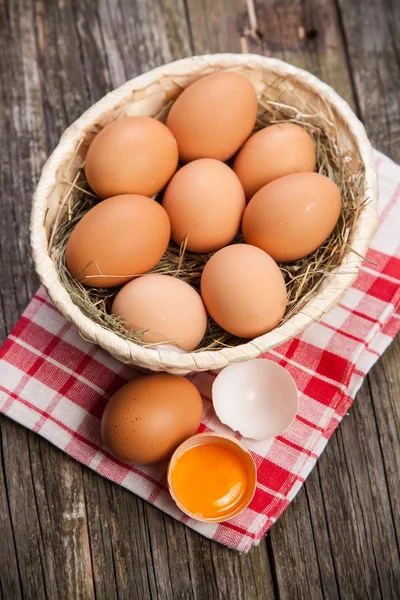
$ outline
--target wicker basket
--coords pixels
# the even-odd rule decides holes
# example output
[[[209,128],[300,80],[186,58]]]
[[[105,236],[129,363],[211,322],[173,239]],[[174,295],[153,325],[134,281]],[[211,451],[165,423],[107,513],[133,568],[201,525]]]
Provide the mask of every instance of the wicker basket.
[[[221,368],[233,362],[251,359],[295,336],[314,321],[319,319],[337,304],[354,280],[377,225],[377,178],[373,152],[363,127],[346,102],[338,96],[334,90],[309,73],[274,59],[253,55],[220,54],[187,58],[161,67],[139,76],[108,94],[87,111],[65,131],[57,147],[45,165],[34,197],[31,220],[31,244],[37,273],[55,305],[68,320],[74,323],[84,338],[98,344],[123,363],[148,369],[182,373]],[[235,70],[245,74],[259,92],[268,85],[272,91],[277,80],[284,82],[278,98],[293,104],[305,97],[315,110],[333,115],[338,129],[341,148],[358,152],[365,166],[365,195],[369,200],[360,213],[351,242],[354,252],[349,252],[338,269],[324,280],[318,294],[299,312],[278,328],[254,340],[235,347],[220,350],[182,353],[161,349],[146,348],[126,340],[94,323],[79,310],[61,284],[53,260],[49,255],[48,242],[51,227],[61,203],[65,202],[66,186],[65,177],[72,181],[82,163],[81,152],[76,152],[77,146],[85,140],[83,147],[87,147],[95,131],[123,115],[155,115],[169,102],[179,95],[180,90],[201,76],[222,69]]]

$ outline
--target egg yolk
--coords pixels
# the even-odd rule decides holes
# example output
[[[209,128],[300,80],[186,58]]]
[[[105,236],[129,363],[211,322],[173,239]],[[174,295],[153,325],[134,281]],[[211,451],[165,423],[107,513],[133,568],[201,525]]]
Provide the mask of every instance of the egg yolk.
[[[171,479],[172,486],[176,497],[180,503],[187,511],[195,516],[206,518],[220,518],[226,515],[228,516],[241,500],[247,489],[248,479],[246,468],[243,462],[236,452],[218,444],[211,443],[194,446],[185,451],[177,460],[172,470]]]

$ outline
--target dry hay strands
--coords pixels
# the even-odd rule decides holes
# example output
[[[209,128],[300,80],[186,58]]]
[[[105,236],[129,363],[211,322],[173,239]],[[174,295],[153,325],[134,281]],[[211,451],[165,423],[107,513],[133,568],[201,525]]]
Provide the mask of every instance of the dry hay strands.
[[[279,99],[269,99],[270,86],[259,100],[259,111],[254,132],[266,126],[284,121],[294,123],[305,128],[312,137],[316,148],[318,172],[331,178],[340,187],[342,198],[342,211],[335,229],[323,245],[307,257],[288,264],[279,265],[284,276],[287,288],[288,300],[287,308],[281,324],[305,308],[307,303],[317,294],[323,281],[341,264],[346,254],[351,251],[352,233],[365,201],[362,201],[364,186],[364,165],[358,157],[348,152],[343,153],[340,149],[334,116],[330,111],[316,112],[301,101],[298,106],[286,104]],[[72,278],[65,265],[65,250],[68,239],[75,225],[99,199],[89,189],[82,169],[70,184],[51,233],[51,253],[62,283],[74,302],[86,316],[106,329],[114,332],[123,338],[147,347],[154,345],[145,343],[140,335],[144,332],[134,333],[125,330],[122,319],[117,319],[110,314],[110,306],[118,289],[88,288]],[[186,251],[185,244],[180,248],[171,242],[163,257],[151,272],[179,277],[199,291],[201,274],[210,255],[200,255]],[[209,317],[206,335],[197,350],[216,350],[239,345],[248,341],[233,336],[222,329]],[[172,105],[171,101],[156,117],[164,122]],[[242,241],[239,235],[235,242]],[[276,82],[278,89],[281,82]]]

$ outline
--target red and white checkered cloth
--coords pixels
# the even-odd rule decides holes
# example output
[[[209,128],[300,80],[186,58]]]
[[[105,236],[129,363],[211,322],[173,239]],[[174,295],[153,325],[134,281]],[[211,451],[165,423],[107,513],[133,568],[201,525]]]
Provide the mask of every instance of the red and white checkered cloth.
[[[0,352],[0,412],[38,433],[75,458],[104,476],[125,487],[204,535],[237,550],[246,551],[256,544],[294,498],[322,452],[328,440],[348,409],[367,372],[387,347],[400,329],[400,167],[382,154],[376,153],[380,182],[380,228],[375,236],[368,254],[369,262],[365,262],[355,283],[338,306],[320,322],[313,325],[297,337],[264,355],[286,367],[295,380],[300,391],[299,411],[294,423],[285,434],[267,442],[244,441],[252,453],[258,468],[258,483],[256,493],[249,507],[238,517],[222,524],[206,524],[192,520],[181,513],[169,496],[166,485],[166,465],[136,469],[117,461],[101,449],[100,420],[107,399],[126,381],[136,376],[135,371],[123,366],[98,347],[83,340],[75,328],[66,321],[51,304],[44,290],[40,289],[9,336]],[[210,397],[214,373],[204,372],[190,377],[204,398],[204,414],[200,430],[230,431],[214,415]]]

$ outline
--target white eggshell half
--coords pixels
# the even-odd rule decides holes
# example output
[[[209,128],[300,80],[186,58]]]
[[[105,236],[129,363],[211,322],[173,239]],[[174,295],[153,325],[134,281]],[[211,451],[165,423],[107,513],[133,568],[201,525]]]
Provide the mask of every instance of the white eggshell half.
[[[283,433],[294,420],[298,407],[298,390],[292,377],[283,367],[272,361],[261,359],[253,359],[246,362],[232,364],[221,370],[214,382],[212,390],[212,398],[215,411],[221,421],[235,431],[239,432],[242,436],[258,440],[267,440]]]

